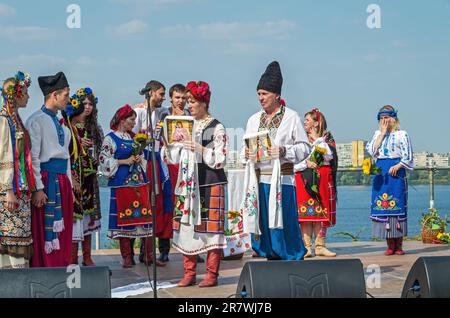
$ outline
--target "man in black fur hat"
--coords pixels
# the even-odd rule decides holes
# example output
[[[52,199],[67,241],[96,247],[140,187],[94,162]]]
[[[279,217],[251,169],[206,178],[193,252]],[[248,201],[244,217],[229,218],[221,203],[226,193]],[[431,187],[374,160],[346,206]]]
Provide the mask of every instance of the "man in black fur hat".
[[[257,89],[259,101],[262,109],[249,118],[244,139],[268,139],[270,160],[259,162],[255,154],[245,147],[246,169],[246,176],[247,192],[244,213],[248,213],[246,228],[252,233],[252,248],[260,256],[268,259],[301,260],[306,253],[297,219],[297,206],[295,198],[295,189],[294,166],[306,158],[311,151],[304,128],[297,112],[287,107],[281,95],[283,79],[279,63],[275,61],[268,65],[258,84]],[[255,197],[259,197],[259,201],[249,202]],[[256,214],[252,207],[259,206]]]
[[[37,191],[32,196],[32,225],[34,254],[31,261],[31,267],[58,267],[70,265],[72,240],[73,218],[73,194],[71,180],[69,145],[71,138],[71,131],[66,127],[61,125],[57,116],[59,111],[65,110],[69,100],[70,90],[65,74],[60,72],[54,75],[39,77],[38,82],[45,98],[44,105],[27,119],[26,126],[29,132],[32,146],[31,152],[33,168]]]

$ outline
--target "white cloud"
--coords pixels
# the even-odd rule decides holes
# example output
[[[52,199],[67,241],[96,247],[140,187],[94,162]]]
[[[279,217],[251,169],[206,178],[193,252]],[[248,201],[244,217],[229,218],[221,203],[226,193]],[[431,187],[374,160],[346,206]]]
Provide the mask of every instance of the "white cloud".
[[[137,34],[143,32],[147,29],[147,24],[141,20],[135,19],[134,19],[130,21],[121,25],[112,27],[107,27],[107,30],[111,35],[116,36],[129,36]]]
[[[51,33],[49,29],[45,28],[32,26],[28,27],[0,26],[0,39],[4,39],[16,42],[35,40],[41,40],[50,38]]]
[[[365,62],[371,64],[373,64],[381,62],[383,60],[383,56],[379,54],[370,54],[366,56],[365,55],[364,60]]]
[[[10,73],[12,74],[19,70],[30,73],[33,77],[37,74],[43,75],[42,72],[46,72],[49,70],[59,70],[64,68],[64,66],[70,63],[64,58],[42,54],[28,55],[24,54],[9,58],[4,58],[0,59],[0,68],[4,70],[5,73]]]
[[[294,22],[286,20],[282,20],[277,22],[268,22],[262,23],[248,22],[233,22],[229,23],[219,22],[197,25],[199,26],[185,25],[178,25],[161,28],[159,33],[164,37],[176,37],[190,35],[196,35],[201,38],[207,40],[236,40],[262,38],[285,39],[289,37],[291,31],[295,29],[297,25]]]
[[[408,46],[409,45],[405,42],[401,40],[396,40],[392,42],[392,46],[395,48],[404,48]]]
[[[188,3],[194,1],[192,0],[110,0],[114,3],[116,3],[126,5],[134,5],[157,6],[161,7],[162,6],[172,5],[176,5]]]
[[[12,7],[5,4],[0,3],[0,17],[16,16],[16,10]]]

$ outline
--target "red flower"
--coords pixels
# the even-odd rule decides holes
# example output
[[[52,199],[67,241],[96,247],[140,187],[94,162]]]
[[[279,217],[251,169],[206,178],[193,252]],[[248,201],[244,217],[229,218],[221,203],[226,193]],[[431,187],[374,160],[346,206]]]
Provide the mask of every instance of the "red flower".
[[[235,249],[233,248],[231,248],[230,251],[233,255],[235,253]]]
[[[250,244],[248,243],[246,243],[245,246],[246,249],[250,248]]]
[[[383,201],[382,204],[383,209],[388,209],[389,205],[388,201]]]
[[[239,221],[238,224],[238,229],[241,229],[239,230],[243,229],[243,221]]]
[[[183,179],[183,181],[181,181],[179,186],[182,187],[186,185],[186,183]]]

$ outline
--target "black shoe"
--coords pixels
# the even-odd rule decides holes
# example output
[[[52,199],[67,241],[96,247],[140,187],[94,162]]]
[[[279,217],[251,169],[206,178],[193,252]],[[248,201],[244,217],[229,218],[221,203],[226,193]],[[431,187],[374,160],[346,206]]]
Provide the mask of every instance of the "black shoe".
[[[158,260],[162,262],[169,262],[168,253],[165,252],[161,252],[159,257]]]
[[[203,263],[206,261],[199,255],[201,254],[197,254],[197,263]]]

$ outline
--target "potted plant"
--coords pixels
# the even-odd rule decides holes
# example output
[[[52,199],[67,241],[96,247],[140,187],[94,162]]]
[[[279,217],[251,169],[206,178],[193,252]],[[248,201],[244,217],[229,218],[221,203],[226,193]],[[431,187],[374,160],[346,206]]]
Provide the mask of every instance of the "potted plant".
[[[423,243],[429,243],[440,244],[443,242],[437,238],[438,234],[443,233],[445,230],[449,221],[448,217],[446,215],[443,219],[438,213],[436,208],[430,208],[428,213],[422,213],[422,219],[418,222],[421,226],[421,235]]]

